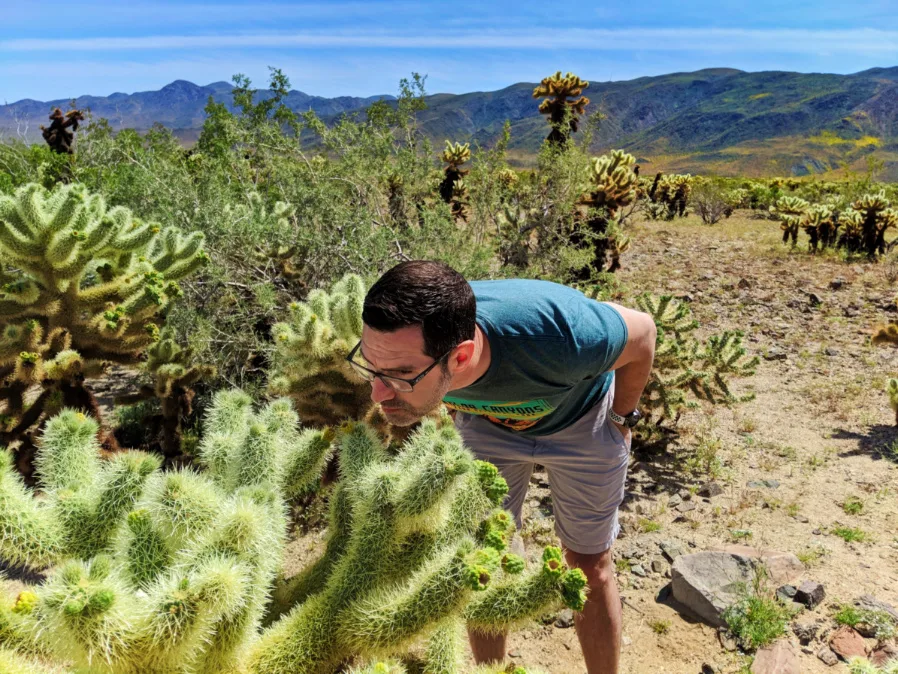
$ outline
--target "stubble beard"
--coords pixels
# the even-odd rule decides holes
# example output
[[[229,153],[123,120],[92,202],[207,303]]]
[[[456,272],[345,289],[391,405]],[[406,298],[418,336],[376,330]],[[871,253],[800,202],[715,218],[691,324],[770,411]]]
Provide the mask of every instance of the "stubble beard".
[[[387,402],[395,408],[389,411],[381,406],[383,415],[387,422],[393,425],[403,427],[413,425],[439,408],[445,395],[450,390],[451,376],[447,368],[440,366],[441,377],[438,384],[431,397],[419,407],[415,407],[404,401],[399,400]]]

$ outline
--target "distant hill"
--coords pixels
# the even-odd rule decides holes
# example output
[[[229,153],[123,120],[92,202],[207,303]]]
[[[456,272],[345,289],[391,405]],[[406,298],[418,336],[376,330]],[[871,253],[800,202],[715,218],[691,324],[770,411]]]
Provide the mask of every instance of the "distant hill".
[[[898,181],[898,67],[872,69],[850,75],[755,72],[719,68],[615,82],[592,82],[586,93],[592,102],[587,111],[601,110],[607,115],[596,140],[595,151],[622,146],[653,169],[749,175],[803,175],[836,169],[844,163],[860,166],[870,152],[887,163],[884,176]],[[531,163],[548,129],[531,94],[536,83],[519,83],[497,91],[431,95],[427,98],[428,107],[419,118],[426,133],[440,146],[445,139],[490,143],[497,137],[506,119],[512,123],[511,157],[519,164]],[[157,121],[171,128],[187,142],[194,140],[203,121],[203,108],[209,96],[219,101],[230,102],[231,85],[222,82],[200,87],[180,79],[155,92],[78,97],[78,106],[89,107],[95,116],[106,117],[116,126],[146,129]],[[286,102],[293,110],[313,110],[326,119],[364,108],[375,100],[390,96],[321,98],[293,90]],[[68,101],[39,102],[27,100],[0,107],[0,132],[15,133],[15,118],[27,123],[32,139],[53,105],[64,106]]]

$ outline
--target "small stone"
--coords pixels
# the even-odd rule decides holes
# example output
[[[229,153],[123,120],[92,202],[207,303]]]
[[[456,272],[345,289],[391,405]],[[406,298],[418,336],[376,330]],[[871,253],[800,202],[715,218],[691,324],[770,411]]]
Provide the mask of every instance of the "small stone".
[[[676,297],[683,302],[690,302],[694,301],[694,299],[691,295],[687,294],[683,294]]]
[[[818,582],[808,581],[802,582],[794,596],[795,601],[805,606],[809,609],[813,609],[821,603],[826,596],[824,586]]]
[[[629,636],[623,635],[621,641],[623,646],[629,646],[632,644],[632,640]]]
[[[836,349],[831,347],[828,347],[824,349],[825,356],[826,355],[831,357],[838,356],[840,352]]]
[[[683,513],[690,512],[696,509],[696,504],[692,502],[684,502],[679,504],[676,508],[677,512]]]
[[[665,558],[671,563],[678,557],[686,552],[677,544],[669,541],[662,541],[660,544],[661,551]]]
[[[809,519],[805,516],[801,514],[796,514],[794,517],[795,520],[801,523],[809,523]]]
[[[751,285],[751,284],[748,280],[744,278],[740,278],[740,279],[737,284],[738,288],[745,290],[746,289],[750,289]]]
[[[838,664],[839,660],[838,656],[827,646],[823,646],[817,654],[818,659],[819,659],[827,665],[831,667]]]
[[[698,493],[701,497],[710,498],[720,495],[724,492],[723,488],[717,483],[712,481],[708,483],[701,488]]]
[[[822,300],[819,296],[814,293],[808,293],[808,300],[810,305],[815,307],[822,305]]]
[[[518,650],[512,650],[508,652],[508,656],[511,658],[517,658],[521,657],[521,652]]]
[[[647,574],[644,568],[641,564],[636,564],[631,566],[630,571],[635,575],[641,577],[646,577]]]
[[[677,493],[683,501],[690,501],[692,498],[692,492],[687,489],[682,489]]]
[[[775,489],[779,488],[780,484],[779,480],[771,479],[765,479],[761,480],[752,480],[747,483],[748,488],[760,489],[764,488],[771,489]]]
[[[799,640],[800,644],[806,646],[815,639],[819,630],[819,625],[815,623],[795,623],[791,626],[793,632]]]
[[[556,627],[563,629],[569,628],[574,625],[574,619],[572,609],[564,609],[558,614],[554,623]]]
[[[797,588],[795,586],[786,584],[780,587],[776,591],[776,597],[785,603],[790,602],[795,596],[797,592]]]
[[[717,670],[710,664],[704,663],[701,669],[701,674],[717,674]]]
[[[787,354],[781,349],[775,348],[771,348],[765,353],[763,357],[767,360],[774,361],[782,361],[787,359]]]
[[[815,528],[812,532],[813,535],[822,535],[822,531],[818,528]]]
[[[651,570],[655,573],[663,574],[668,568],[666,563],[662,560],[658,559],[654,559],[651,563]]]
[[[830,647],[834,652],[847,661],[854,657],[865,657],[866,653],[865,644],[863,638],[855,630],[850,627],[843,625],[834,632],[830,639]]]
[[[682,503],[682,499],[679,495],[675,494],[669,498],[668,503],[668,508],[675,508]]]
[[[732,635],[725,629],[720,629],[718,632],[718,637],[722,648],[728,652],[734,652],[738,650],[738,643]]]
[[[844,286],[846,282],[844,278],[838,277],[830,281],[829,285],[830,289],[835,290],[839,290]]]

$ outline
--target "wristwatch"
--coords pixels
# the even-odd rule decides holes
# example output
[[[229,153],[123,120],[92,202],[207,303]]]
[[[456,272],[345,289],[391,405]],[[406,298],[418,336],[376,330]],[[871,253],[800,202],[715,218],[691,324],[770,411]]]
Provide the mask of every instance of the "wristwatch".
[[[633,428],[639,421],[642,415],[638,409],[634,410],[625,416],[618,415],[613,410],[609,409],[608,411],[608,415],[611,420],[617,424],[629,428]]]

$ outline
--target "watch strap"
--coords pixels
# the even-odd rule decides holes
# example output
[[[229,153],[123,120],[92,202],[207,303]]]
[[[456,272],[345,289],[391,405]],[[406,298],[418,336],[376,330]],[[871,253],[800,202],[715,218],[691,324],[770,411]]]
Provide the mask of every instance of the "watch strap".
[[[619,425],[625,425],[625,419],[623,416],[616,414],[613,410],[609,409],[608,414],[609,418],[615,423]]]

